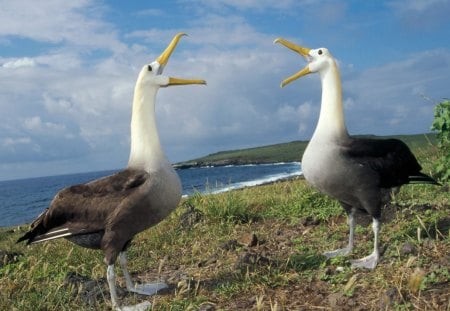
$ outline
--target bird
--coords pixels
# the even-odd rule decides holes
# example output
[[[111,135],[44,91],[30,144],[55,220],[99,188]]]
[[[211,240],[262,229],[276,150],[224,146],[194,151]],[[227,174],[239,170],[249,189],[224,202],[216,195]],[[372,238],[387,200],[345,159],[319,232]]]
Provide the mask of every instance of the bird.
[[[347,247],[323,253],[327,258],[351,254],[354,244],[355,216],[356,212],[362,212],[371,216],[374,239],[373,251],[370,255],[350,262],[353,268],[361,268],[374,269],[377,265],[380,258],[380,252],[379,248],[381,208],[389,202],[393,191],[397,191],[403,185],[411,183],[421,183],[439,185],[433,178],[421,172],[422,168],[411,151],[405,143],[397,139],[375,139],[350,136],[346,127],[343,109],[341,80],[338,66],[330,51],[326,48],[311,49],[297,45],[283,38],[277,38],[274,42],[282,45],[305,57],[308,63],[304,68],[282,81],[281,88],[299,78],[312,73],[319,73],[322,86],[321,103],[319,118],[315,131],[304,152],[301,162],[304,177],[315,188],[340,202],[348,215],[349,235]]]
[[[139,73],[134,90],[131,121],[131,144],[128,164],[124,169],[111,175],[83,184],[73,185],[58,192],[49,205],[30,225],[30,230],[18,239],[18,243],[24,241],[29,244],[64,238],[82,247],[102,250],[107,268],[106,274],[111,297],[112,308],[116,310],[146,310],[150,305],[149,301],[133,306],[120,307],[115,284],[114,265],[118,258],[122,269],[128,291],[149,295],[167,286],[163,283],[145,284],[133,284],[127,268],[126,251],[134,235],[162,221],[176,208],[181,198],[181,181],[167,158],[161,146],[156,123],[155,104],[157,93],[160,88],[175,85],[197,84],[204,85],[207,81],[196,79],[182,79],[161,75],[171,55],[184,33],[177,33],[162,54],[153,61],[143,66]]]

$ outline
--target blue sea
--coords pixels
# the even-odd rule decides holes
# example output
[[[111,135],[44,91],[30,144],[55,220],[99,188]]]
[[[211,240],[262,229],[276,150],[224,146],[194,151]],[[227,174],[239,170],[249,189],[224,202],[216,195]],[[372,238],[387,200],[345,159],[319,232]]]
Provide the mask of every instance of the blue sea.
[[[56,193],[63,188],[72,185],[86,182],[109,175],[116,171],[103,171],[86,173],[5,181],[0,181],[0,226],[8,226],[19,225],[30,222],[47,207]],[[241,188],[259,185],[295,176],[301,175],[300,163],[296,162],[282,163],[251,165],[208,167],[181,169],[177,170],[182,183],[184,196],[189,196],[196,192],[205,194],[223,192]]]

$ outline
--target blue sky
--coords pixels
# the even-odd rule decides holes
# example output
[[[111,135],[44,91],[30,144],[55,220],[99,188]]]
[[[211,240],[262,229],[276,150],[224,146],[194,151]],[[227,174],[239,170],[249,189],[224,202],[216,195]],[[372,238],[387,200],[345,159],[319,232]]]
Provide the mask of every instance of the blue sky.
[[[304,60],[287,49],[271,43],[278,36],[311,48],[327,47],[338,61],[342,74],[346,123],[351,134],[374,134],[381,135],[423,133],[429,131],[435,103],[450,96],[450,0],[394,0],[384,1],[284,0],[270,1],[260,0],[100,1],[80,0],[0,1],[0,176],[0,180],[120,168],[127,164],[129,149],[129,127],[134,83],[142,65],[155,59],[176,32],[186,32],[190,36],[183,38],[166,67],[165,74],[185,78],[193,77],[207,80],[208,86],[186,86],[161,89],[157,99],[157,116],[161,139],[168,156],[173,163],[214,152],[310,138],[317,121],[320,105],[320,82],[317,76],[310,75],[280,89],[279,82],[305,66]]]

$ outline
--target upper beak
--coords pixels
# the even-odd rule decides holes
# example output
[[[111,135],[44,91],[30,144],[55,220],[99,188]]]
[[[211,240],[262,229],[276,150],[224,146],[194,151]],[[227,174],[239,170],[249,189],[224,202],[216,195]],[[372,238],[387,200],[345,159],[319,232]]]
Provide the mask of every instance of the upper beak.
[[[164,67],[167,63],[172,53],[175,49],[182,36],[187,36],[187,34],[183,33],[179,33],[174,36],[174,37],[168,46],[165,50],[156,60],[161,66],[162,67]],[[169,78],[169,82],[166,86],[173,85],[177,85],[198,84],[206,84],[206,80],[194,79],[187,79],[173,78]]]
[[[161,66],[165,66],[167,63],[172,53],[176,47],[182,36],[187,36],[187,34],[183,33],[180,33],[176,34],[168,46],[165,50],[156,60]]]
[[[274,43],[279,43],[296,52],[308,59],[309,53],[311,49],[297,45],[282,38],[278,38],[274,40]],[[283,87],[293,81],[297,79],[310,73],[309,66],[307,65],[301,70],[295,74],[283,80],[280,86]]]

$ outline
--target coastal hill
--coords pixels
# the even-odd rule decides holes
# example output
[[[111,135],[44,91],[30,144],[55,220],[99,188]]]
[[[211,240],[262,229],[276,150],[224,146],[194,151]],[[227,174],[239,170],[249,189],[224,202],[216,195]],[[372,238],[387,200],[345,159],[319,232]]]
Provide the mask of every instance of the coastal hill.
[[[286,162],[299,162],[309,141],[294,141],[290,142],[277,144],[258,147],[253,148],[224,151],[210,154],[206,156],[191,160],[176,163],[174,166],[179,169],[195,167],[214,166],[236,165],[255,164]],[[365,135],[359,135],[356,137],[365,137],[382,139],[391,138],[396,138],[403,141],[414,151],[431,144],[435,145],[436,139],[435,134],[431,133],[426,134],[404,135],[385,136]]]

